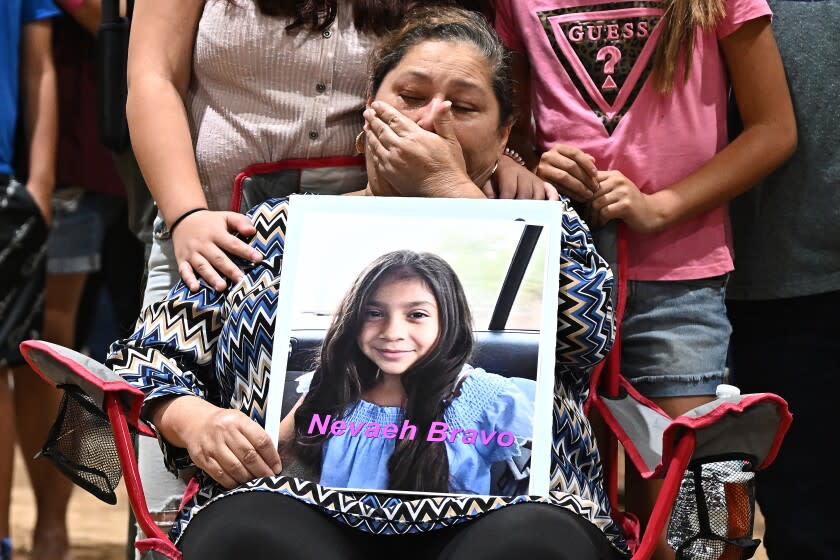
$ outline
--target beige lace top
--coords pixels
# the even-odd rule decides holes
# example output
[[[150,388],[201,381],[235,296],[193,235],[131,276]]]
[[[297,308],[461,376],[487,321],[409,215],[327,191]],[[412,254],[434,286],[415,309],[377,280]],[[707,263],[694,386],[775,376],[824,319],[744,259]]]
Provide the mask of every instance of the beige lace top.
[[[363,108],[367,83],[367,56],[377,37],[358,33],[353,24],[349,2],[340,2],[336,21],[322,33],[304,29],[287,32],[285,28],[290,20],[263,16],[251,0],[207,0],[199,23],[193,57],[193,72],[188,98],[190,124],[200,179],[211,209],[229,209],[234,176],[247,165],[293,158],[312,158],[353,154],[355,137],[361,129]],[[354,190],[365,185],[338,184],[336,191]]]

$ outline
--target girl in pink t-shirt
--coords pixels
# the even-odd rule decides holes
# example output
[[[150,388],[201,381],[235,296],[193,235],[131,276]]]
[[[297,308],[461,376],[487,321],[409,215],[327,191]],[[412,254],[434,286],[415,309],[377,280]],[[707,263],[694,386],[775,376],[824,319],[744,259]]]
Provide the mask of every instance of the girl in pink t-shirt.
[[[519,83],[520,119],[511,139],[535,172],[563,193],[586,206],[591,226],[600,226],[616,221],[627,243],[627,300],[621,335],[621,371],[646,395],[673,417],[711,399],[717,384],[723,382],[730,327],[723,302],[726,277],[734,267],[726,203],[776,168],[792,153],[796,142],[795,123],[783,69],[770,25],[770,10],[765,0],[672,0],[667,2],[598,0],[496,0],[496,29],[513,52],[514,71]],[[627,509],[645,515],[650,511],[659,486],[627,480]],[[730,90],[734,95],[745,127],[731,143],[727,133],[727,107]],[[668,558],[669,552],[662,546],[656,558]]]

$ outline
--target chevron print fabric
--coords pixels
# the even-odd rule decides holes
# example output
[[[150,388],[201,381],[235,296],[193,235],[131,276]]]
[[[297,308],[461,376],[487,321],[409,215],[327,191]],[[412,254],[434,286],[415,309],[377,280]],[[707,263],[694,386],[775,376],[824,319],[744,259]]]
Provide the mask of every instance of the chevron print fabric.
[[[600,528],[619,552],[628,553],[623,535],[611,518],[609,502],[603,487],[600,459],[590,425],[583,412],[592,367],[606,357],[613,340],[613,318],[610,296],[614,284],[611,272],[594,248],[589,232],[566,201],[565,206],[557,335],[557,355],[551,471],[552,491],[545,497],[428,496],[360,493],[333,490],[305,480],[282,476],[257,479],[228,492],[199,470],[200,491],[186,502],[169,536],[176,542],[192,517],[209,504],[233,493],[256,491],[271,492],[294,497],[355,528],[377,534],[399,534],[433,530],[473,519],[490,511],[524,502],[544,502],[572,511]],[[279,198],[262,204],[249,213],[258,231],[250,242],[267,256],[261,264],[241,263],[246,279],[224,292],[217,292],[205,285],[193,294],[180,282],[165,300],[146,309],[138,321],[136,332],[113,345],[106,364],[146,395],[146,402],[175,395],[196,395],[222,407],[236,408],[263,425],[269,381],[275,317],[283,308],[277,297],[282,260],[288,201]],[[174,472],[193,466],[185,450],[173,447],[161,439],[167,467]]]

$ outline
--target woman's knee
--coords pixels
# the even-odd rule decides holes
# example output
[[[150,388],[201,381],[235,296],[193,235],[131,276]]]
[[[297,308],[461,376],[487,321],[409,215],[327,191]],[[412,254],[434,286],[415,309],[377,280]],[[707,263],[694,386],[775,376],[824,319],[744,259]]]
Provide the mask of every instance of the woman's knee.
[[[447,547],[441,556],[441,560],[458,560],[470,558],[480,558],[490,560],[509,560],[523,556],[533,560],[591,560],[612,559],[617,557],[604,534],[588,521],[573,513],[558,507],[544,504],[526,503],[506,507],[470,523]]]
[[[347,532],[350,528],[342,526],[312,507],[289,497],[269,492],[245,492],[225,497],[198,512],[185,531],[180,544],[185,560],[203,560],[226,559],[239,557],[256,560],[329,558],[339,560],[359,559],[360,553]]]

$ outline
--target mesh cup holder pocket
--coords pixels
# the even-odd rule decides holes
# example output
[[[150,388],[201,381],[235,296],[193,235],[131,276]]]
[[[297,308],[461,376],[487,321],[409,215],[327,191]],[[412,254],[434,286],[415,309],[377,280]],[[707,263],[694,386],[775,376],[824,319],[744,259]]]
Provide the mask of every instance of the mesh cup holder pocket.
[[[76,484],[106,503],[113,505],[117,503],[115,491],[121,479],[122,474],[116,447],[110,424],[104,412],[83,392],[76,385],[59,385],[65,391],[56,420],[51,429],[40,455],[49,459],[67,476]]]
[[[689,466],[683,477],[668,526],[667,541],[676,552],[677,560],[740,560],[752,557],[760,541],[752,538],[755,508],[754,472],[750,470],[750,463],[742,460],[731,460]]]

